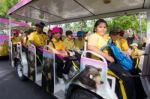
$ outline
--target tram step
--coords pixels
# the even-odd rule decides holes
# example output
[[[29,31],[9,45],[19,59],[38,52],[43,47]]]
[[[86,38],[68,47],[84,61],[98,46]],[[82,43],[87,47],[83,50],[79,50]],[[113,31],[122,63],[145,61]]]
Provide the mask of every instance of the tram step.
[[[38,73],[37,75],[36,73],[36,84],[38,84],[39,86],[43,85],[41,84],[42,78],[42,73]]]
[[[58,84],[56,85],[55,86],[54,91],[54,95],[59,99],[64,99],[65,93],[65,85],[63,84]]]

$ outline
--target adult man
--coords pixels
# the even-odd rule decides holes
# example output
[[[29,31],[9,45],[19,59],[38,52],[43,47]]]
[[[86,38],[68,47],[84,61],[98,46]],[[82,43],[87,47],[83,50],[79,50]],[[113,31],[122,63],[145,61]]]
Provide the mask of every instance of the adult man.
[[[46,42],[48,38],[48,37],[43,31],[43,29],[45,25],[43,22],[42,22],[35,24],[36,28],[36,31],[35,31],[30,34],[28,39],[30,43],[34,44],[36,48],[37,58],[38,62],[37,60],[38,64],[40,63],[41,65],[40,61],[41,62],[43,54],[42,56],[42,53],[40,49],[39,51],[39,48],[43,48],[44,46],[45,44],[46,46]]]
[[[36,29],[36,31],[32,32],[29,36],[29,42],[33,44],[37,47],[44,47],[42,46],[46,45],[46,40],[48,39],[48,35],[47,37],[45,33],[44,35],[43,29],[45,25],[43,22],[41,22],[36,24],[35,23]]]

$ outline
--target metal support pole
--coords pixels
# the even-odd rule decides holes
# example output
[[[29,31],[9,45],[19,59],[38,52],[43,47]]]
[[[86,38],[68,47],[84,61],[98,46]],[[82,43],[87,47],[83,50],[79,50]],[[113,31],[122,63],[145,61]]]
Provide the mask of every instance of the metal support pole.
[[[9,17],[9,46],[11,43],[11,17]]]
[[[150,9],[148,9],[147,12],[147,44],[149,44],[150,42]]]

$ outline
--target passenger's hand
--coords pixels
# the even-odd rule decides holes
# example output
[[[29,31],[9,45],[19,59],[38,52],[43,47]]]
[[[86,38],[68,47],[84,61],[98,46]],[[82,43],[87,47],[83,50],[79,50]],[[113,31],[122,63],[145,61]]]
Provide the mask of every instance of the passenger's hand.
[[[68,55],[66,51],[56,51],[56,55],[57,54],[63,57],[68,57]]]
[[[68,56],[67,52],[63,52],[65,53],[62,53],[63,58],[64,57],[68,57]]]
[[[114,58],[110,56],[108,56],[107,59],[110,63],[113,63],[114,62]]]
[[[68,54],[69,52],[69,56],[75,56],[75,52],[71,51],[73,52],[69,51]]]

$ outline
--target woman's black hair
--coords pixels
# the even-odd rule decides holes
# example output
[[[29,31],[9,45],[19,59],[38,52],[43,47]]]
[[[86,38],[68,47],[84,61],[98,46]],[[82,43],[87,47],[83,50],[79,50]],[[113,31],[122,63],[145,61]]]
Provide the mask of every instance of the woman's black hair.
[[[100,20],[97,20],[94,26],[93,32],[97,32],[95,30],[97,26],[101,23],[105,23],[107,27],[108,27],[108,26],[107,22],[103,19],[98,19]]]

